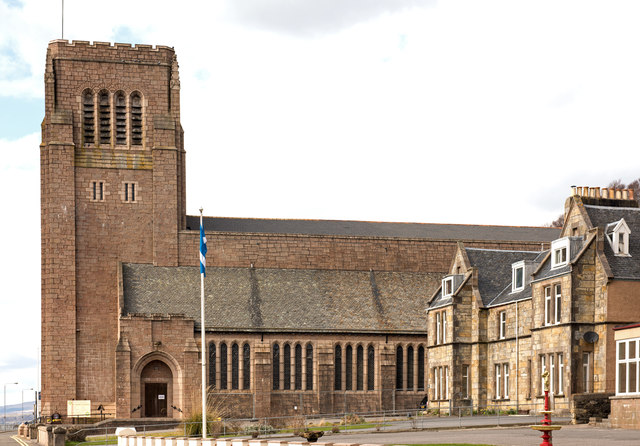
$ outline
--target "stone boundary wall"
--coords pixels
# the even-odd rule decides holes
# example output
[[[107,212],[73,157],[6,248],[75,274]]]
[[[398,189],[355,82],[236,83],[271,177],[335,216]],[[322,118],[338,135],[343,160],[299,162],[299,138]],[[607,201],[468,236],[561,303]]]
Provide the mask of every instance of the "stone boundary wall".
[[[375,444],[339,443],[324,442],[310,443],[303,441],[260,440],[238,439],[210,439],[179,437],[149,437],[129,435],[123,435],[118,437],[118,446],[307,446],[311,445],[326,446],[382,446]]]
[[[640,429],[640,395],[632,395],[628,396],[614,396],[610,398],[611,404],[611,413],[609,417],[611,427],[629,429]]]

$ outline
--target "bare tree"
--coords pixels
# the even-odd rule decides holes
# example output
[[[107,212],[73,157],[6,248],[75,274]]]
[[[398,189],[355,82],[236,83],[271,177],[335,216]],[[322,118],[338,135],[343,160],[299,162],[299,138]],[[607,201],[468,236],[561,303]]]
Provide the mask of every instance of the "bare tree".
[[[620,189],[624,189],[626,188],[625,184],[620,180],[622,179],[617,179],[610,182],[607,187],[609,188]]]
[[[549,223],[545,224],[546,227],[556,227],[560,228],[563,226],[564,222],[564,214],[560,214],[556,219]]]

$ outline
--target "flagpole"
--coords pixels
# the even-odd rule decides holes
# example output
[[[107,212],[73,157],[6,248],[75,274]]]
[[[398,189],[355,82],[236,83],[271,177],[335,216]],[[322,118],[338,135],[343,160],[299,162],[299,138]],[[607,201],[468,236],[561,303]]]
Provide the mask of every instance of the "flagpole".
[[[201,375],[202,385],[202,438],[206,440],[207,434],[207,413],[206,408],[207,404],[206,391],[206,363],[205,334],[205,310],[204,287],[204,278],[205,274],[203,265],[204,257],[206,253],[206,238],[204,237],[203,220],[203,209],[200,207],[200,254],[201,272],[200,276],[201,280],[201,355],[202,371]],[[203,238],[204,238],[205,249],[203,254],[202,250]]]

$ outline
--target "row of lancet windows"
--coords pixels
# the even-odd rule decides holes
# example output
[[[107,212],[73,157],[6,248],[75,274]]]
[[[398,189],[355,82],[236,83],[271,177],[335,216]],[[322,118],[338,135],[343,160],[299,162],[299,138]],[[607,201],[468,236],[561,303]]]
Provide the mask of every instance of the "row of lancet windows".
[[[114,145],[123,146],[127,145],[136,146],[141,146],[143,141],[142,122],[142,95],[138,92],[134,92],[127,96],[124,92],[119,91],[112,95],[108,90],[101,90],[96,96],[92,90],[88,89],[83,92],[82,99],[82,115],[83,119],[82,134],[84,145]]]
[[[366,382],[366,390],[375,390],[375,351],[372,345],[367,347],[366,364],[365,359],[364,347],[359,344],[355,349],[355,355],[353,345],[347,345],[344,348],[340,345],[336,345],[334,351],[334,390],[343,390],[348,391],[355,390],[360,391],[365,390],[365,380]]]
[[[425,389],[425,348],[421,345],[416,348],[410,345],[405,348],[401,346],[396,347],[396,390],[421,391]]]
[[[209,387],[222,390],[228,390],[251,389],[251,350],[248,343],[244,343],[240,353],[240,345],[233,342],[229,348],[226,342],[220,342],[216,349],[215,342],[209,343]]]
[[[312,344],[307,344],[304,347],[299,343],[292,347],[290,343],[285,343],[282,347],[276,342],[272,347],[272,366],[273,370],[272,379],[272,390],[313,390],[314,369],[313,362],[313,357],[314,353]]]
[[[251,388],[251,349],[248,343],[240,344],[234,342],[230,346],[225,342],[218,343],[210,342],[208,354],[209,368],[209,387],[221,390],[247,390]],[[272,390],[314,390],[314,349],[311,343],[306,344],[274,343],[272,347]],[[375,390],[375,348],[371,345],[365,347],[361,345],[355,346],[348,344],[344,346],[339,344],[334,347],[334,391],[355,391]],[[425,390],[425,348],[421,345],[416,347],[410,345],[405,347],[399,345],[396,349],[396,390],[421,391]]]

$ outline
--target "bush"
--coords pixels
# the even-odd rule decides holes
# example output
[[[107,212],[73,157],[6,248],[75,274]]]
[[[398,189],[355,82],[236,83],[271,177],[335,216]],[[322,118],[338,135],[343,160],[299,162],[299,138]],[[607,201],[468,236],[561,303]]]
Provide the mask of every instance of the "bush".
[[[352,425],[363,424],[365,421],[365,419],[356,414],[347,414],[341,419],[341,424],[346,425]]]
[[[340,432],[340,428],[338,426],[334,426],[331,428],[331,432],[334,433],[338,433]]]
[[[225,428],[222,418],[228,416],[228,407],[226,403],[221,397],[207,397],[207,436],[213,436],[222,434]],[[202,421],[201,398],[197,398],[197,392],[192,399],[194,402],[194,409],[187,413],[182,425],[185,435],[189,437],[202,435]],[[227,432],[238,426],[227,426]]]

